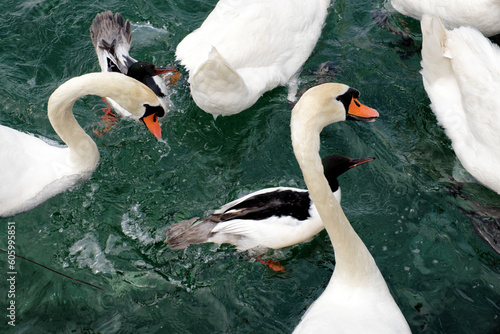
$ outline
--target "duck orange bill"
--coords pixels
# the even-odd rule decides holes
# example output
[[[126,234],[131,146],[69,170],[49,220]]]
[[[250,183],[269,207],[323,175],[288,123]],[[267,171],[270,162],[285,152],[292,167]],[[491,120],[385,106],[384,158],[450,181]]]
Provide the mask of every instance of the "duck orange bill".
[[[155,113],[145,116],[140,119],[146,126],[153,135],[157,138],[161,138],[161,128],[158,119],[157,115]]]
[[[375,110],[360,103],[357,99],[353,97],[349,106],[349,109],[347,114],[348,118],[359,121],[364,121],[371,122],[375,121],[375,118],[379,117],[379,113]]]
[[[375,160],[375,157],[364,157],[366,158],[361,158],[357,159],[353,158],[349,160],[350,165],[349,168],[349,169],[360,165],[367,162]]]
[[[161,67],[155,66],[153,72],[154,70],[155,75],[163,74],[166,73],[173,72],[177,70],[177,68],[171,68]]]

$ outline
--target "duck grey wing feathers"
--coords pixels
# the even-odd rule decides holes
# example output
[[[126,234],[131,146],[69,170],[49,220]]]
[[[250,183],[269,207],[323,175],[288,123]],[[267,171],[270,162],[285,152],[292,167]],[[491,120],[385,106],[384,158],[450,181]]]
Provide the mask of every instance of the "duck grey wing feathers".
[[[92,42],[96,50],[98,57],[100,66],[103,71],[115,71],[127,74],[129,67],[137,61],[130,57],[129,53],[132,35],[131,26],[129,20],[124,20],[121,14],[117,13],[113,16],[112,11],[107,11],[96,15],[90,28],[90,33]]]

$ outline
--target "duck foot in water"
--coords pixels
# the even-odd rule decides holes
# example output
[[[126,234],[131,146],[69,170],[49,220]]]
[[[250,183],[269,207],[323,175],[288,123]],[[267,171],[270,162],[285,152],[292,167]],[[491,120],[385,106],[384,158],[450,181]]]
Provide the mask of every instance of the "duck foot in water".
[[[117,125],[119,121],[117,116],[112,112],[112,108],[105,98],[101,98],[106,104],[106,108],[101,108],[104,113],[101,117],[102,121],[97,123],[98,128],[97,129],[93,127],[92,128],[93,133],[97,135],[97,136],[101,136],[105,134],[110,131],[113,127]]]

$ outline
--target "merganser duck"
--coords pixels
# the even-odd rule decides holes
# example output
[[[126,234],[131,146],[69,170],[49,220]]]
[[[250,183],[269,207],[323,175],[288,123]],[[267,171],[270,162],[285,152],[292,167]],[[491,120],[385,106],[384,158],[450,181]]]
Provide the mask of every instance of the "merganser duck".
[[[90,28],[91,39],[97,54],[100,67],[103,72],[119,72],[127,75],[141,82],[149,87],[163,102],[165,106],[170,106],[169,92],[163,79],[159,74],[170,73],[176,69],[160,67],[145,61],[138,61],[131,57],[129,53],[132,36],[131,26],[129,20],[125,21],[119,12],[114,15],[110,10],[96,15]],[[129,112],[111,99],[107,98],[108,101],[118,114],[122,116],[130,116]],[[163,118],[164,114],[156,116]]]
[[[307,190],[289,187],[275,187],[257,191],[224,205],[212,214],[200,220],[194,219],[181,221],[172,225],[168,228],[166,242],[170,248],[176,249],[185,248],[190,245],[211,242],[219,244],[227,243],[235,245],[240,252],[252,249],[256,250],[265,248],[278,249],[301,243],[308,240],[325,228],[314,204],[311,200]],[[339,202],[341,198],[341,192],[337,178],[349,169],[374,159],[374,157],[354,159],[339,155],[329,155],[323,159],[324,172],[332,191]]]

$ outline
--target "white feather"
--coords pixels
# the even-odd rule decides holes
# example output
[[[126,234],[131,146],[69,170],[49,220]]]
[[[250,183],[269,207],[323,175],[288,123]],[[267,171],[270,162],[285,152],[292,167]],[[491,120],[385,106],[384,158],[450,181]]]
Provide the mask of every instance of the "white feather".
[[[391,0],[392,5],[398,12],[421,21],[423,14],[439,17],[447,29],[451,29],[463,26],[474,27],[486,36],[492,36],[500,33],[500,1],[496,0]]]
[[[176,57],[190,72],[189,79],[192,96],[199,107],[205,111],[217,115],[231,115],[246,109],[253,105],[263,93],[278,86],[289,84],[293,89],[289,93],[290,100],[294,100],[297,87],[296,83],[298,72],[311,53],[319,38],[331,0],[220,0],[214,9],[200,27],[184,38],[176,49]]]
[[[437,118],[439,124],[443,126],[447,135],[451,139],[453,148],[458,158],[466,170],[481,183],[500,194],[500,157],[498,149],[500,145],[500,106],[495,98],[500,90],[500,49],[497,45],[493,44],[474,28],[462,27],[448,31],[443,27],[438,18],[428,16],[424,16],[421,23],[423,38],[422,63],[422,76],[425,89],[431,101],[431,107]]]

